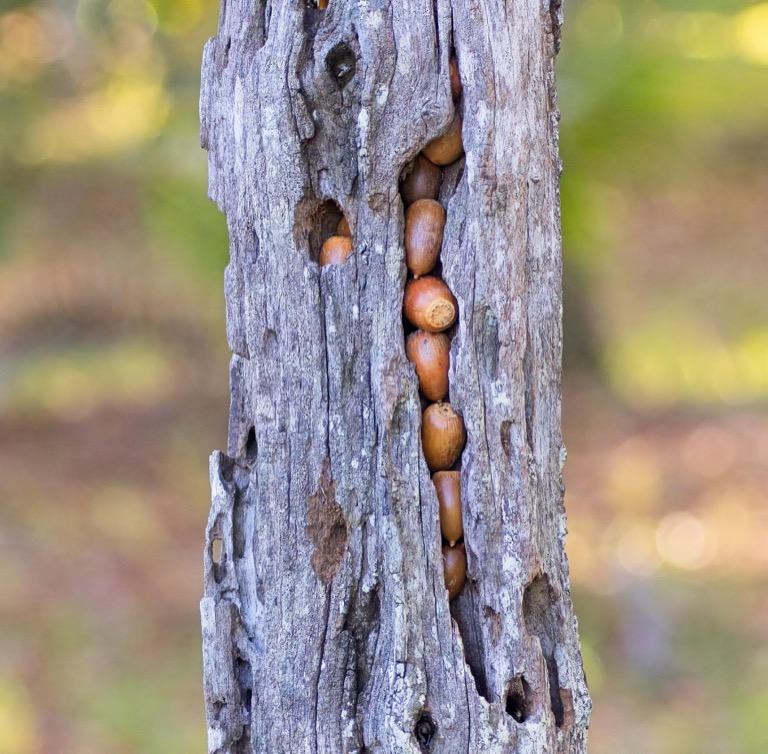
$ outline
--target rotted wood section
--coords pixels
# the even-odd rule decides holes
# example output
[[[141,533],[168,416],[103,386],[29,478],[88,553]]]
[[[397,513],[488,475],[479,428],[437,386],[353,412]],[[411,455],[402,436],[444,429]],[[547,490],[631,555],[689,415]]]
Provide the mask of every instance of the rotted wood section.
[[[202,612],[208,745],[210,754],[585,753],[589,704],[568,584],[561,471],[565,456],[560,433],[561,269],[554,58],[559,40],[559,8],[538,2],[330,0],[325,10],[299,1],[223,0],[218,35],[205,47],[201,109],[203,146],[209,151],[210,196],[227,216],[231,259],[225,275],[228,341],[232,350],[230,427],[227,453],[213,453],[210,466],[213,501],[207,532]],[[453,112],[448,65],[455,53],[463,82],[463,158],[445,171],[439,200],[448,213],[441,254],[442,276],[458,302],[459,318],[451,334],[450,403],[464,418],[467,438],[460,469],[468,582],[450,605],[444,583],[437,498],[420,446],[421,405],[414,368],[405,356],[402,305],[406,274],[403,245],[404,213],[398,188],[401,171],[452,122]],[[343,264],[319,265],[320,249],[343,215],[349,223],[354,251]]]

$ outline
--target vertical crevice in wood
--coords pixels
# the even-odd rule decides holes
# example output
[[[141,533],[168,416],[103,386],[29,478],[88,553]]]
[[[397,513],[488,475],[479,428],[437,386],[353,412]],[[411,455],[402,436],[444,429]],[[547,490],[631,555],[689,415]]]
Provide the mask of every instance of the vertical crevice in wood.
[[[554,50],[554,54],[559,53],[561,46],[561,29],[563,21],[563,15],[562,0],[550,0],[549,8],[549,12],[551,24],[551,36]]]
[[[489,689],[485,665],[487,654],[484,650],[483,637],[477,618],[477,613],[471,593],[471,581],[465,588],[466,593],[459,596],[451,606],[451,614],[461,635],[464,651],[464,659],[471,674],[477,694],[489,703],[493,702]]]
[[[250,743],[250,737],[252,710],[253,692],[253,672],[250,662],[245,658],[238,655],[235,661],[235,671],[240,693],[240,699],[242,707],[243,731],[242,735],[238,743],[237,754],[246,754],[251,750]]]
[[[562,624],[555,594],[546,575],[538,574],[525,589],[523,600],[523,613],[527,633],[537,638],[546,668],[546,678],[550,707],[557,727],[562,728],[565,721],[565,707],[561,691],[559,675],[556,658],[556,649],[561,640]],[[570,690],[562,689],[563,693],[571,694]]]

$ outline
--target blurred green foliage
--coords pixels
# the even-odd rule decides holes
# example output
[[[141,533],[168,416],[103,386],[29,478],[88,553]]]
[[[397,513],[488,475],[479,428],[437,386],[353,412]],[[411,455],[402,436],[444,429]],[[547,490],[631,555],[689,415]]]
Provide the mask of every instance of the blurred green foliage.
[[[559,75],[560,103],[563,114],[561,144],[565,167],[562,192],[567,288],[572,306],[566,301],[566,343],[577,366],[591,340],[600,372],[624,401],[641,406],[741,404],[764,400],[768,394],[768,306],[759,285],[753,283],[766,269],[762,252],[767,224],[764,202],[755,199],[765,191],[764,167],[768,166],[768,99],[761,95],[768,85],[768,4],[730,1],[654,3],[583,0],[568,5]]]
[[[227,259],[226,223],[206,197],[206,159],[198,144],[197,104],[202,46],[216,28],[217,4],[194,0],[0,0],[0,411],[0,581],[0,754],[140,754],[205,751],[198,626],[200,542],[207,509],[206,454],[225,437],[227,360],[223,331],[222,271]],[[768,748],[761,712],[768,683],[763,587],[766,577],[764,502],[768,428],[759,410],[768,395],[768,254],[768,97],[768,3],[727,0],[572,0],[567,3],[559,76],[566,303],[565,434],[572,454],[567,469],[572,573],[586,666],[596,704],[591,751],[630,754],[763,754]]]

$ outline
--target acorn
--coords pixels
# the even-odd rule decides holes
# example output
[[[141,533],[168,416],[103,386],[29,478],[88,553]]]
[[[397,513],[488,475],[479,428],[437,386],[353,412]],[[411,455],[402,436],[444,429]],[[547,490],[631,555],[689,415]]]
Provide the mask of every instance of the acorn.
[[[419,199],[407,208],[405,215],[405,222],[404,241],[407,266],[415,279],[430,272],[436,264],[440,255],[446,218],[446,212],[440,203],[431,199]]]
[[[430,404],[423,412],[422,421],[422,447],[425,460],[431,472],[441,471],[450,469],[459,458],[466,442],[466,435],[463,419],[455,413],[450,404],[446,402]]]
[[[461,97],[463,89],[460,74],[456,57],[452,56],[449,61],[450,88],[453,101],[458,102]]]
[[[337,236],[348,237],[352,236],[350,228],[348,221],[345,216],[339,220],[336,231]]]
[[[417,330],[409,335],[406,340],[406,356],[414,364],[419,382],[419,388],[424,397],[431,401],[441,401],[447,396],[449,387],[448,377],[450,358],[450,340],[444,333],[433,333]]]
[[[464,151],[462,140],[462,120],[460,115],[457,111],[449,127],[445,133],[428,144],[423,150],[424,156],[437,165],[443,166],[453,163],[461,157]]]
[[[420,199],[437,199],[442,181],[442,169],[420,154],[413,163],[410,171],[401,180],[400,189],[404,204],[408,205]]]
[[[319,264],[322,266],[336,264],[344,264],[353,250],[351,239],[349,237],[337,236],[332,236],[325,241],[322,246],[319,257]]]
[[[439,505],[439,517],[442,535],[452,546],[463,537],[463,530],[460,485],[460,473],[456,471],[438,471],[432,478],[435,487]]]
[[[328,0],[318,0],[318,8],[323,9],[327,9],[328,5]]]
[[[404,313],[407,319],[418,328],[433,333],[440,332],[448,328],[455,322],[457,313],[457,304],[448,286],[442,280],[430,275],[407,281],[404,296]]]
[[[465,546],[462,544],[456,546],[444,545],[442,551],[444,562],[444,569],[445,585],[448,592],[448,597],[449,601],[453,600],[459,593],[465,584],[467,566]]]

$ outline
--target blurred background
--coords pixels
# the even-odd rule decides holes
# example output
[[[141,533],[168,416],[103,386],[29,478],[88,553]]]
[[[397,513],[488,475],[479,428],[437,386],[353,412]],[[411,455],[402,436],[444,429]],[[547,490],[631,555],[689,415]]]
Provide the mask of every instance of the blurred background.
[[[201,0],[0,0],[0,754],[152,754],[205,751],[198,611],[203,536],[208,507],[207,455],[225,444],[228,377],[221,282],[228,251],[224,220],[206,198],[206,163],[198,141],[197,104],[202,45],[215,32],[218,3]],[[768,5],[743,0],[568,0],[559,69],[566,290],[566,355],[564,431],[569,453],[566,475],[573,591],[594,707],[591,754],[765,754],[768,750],[768,513],[768,295]]]

